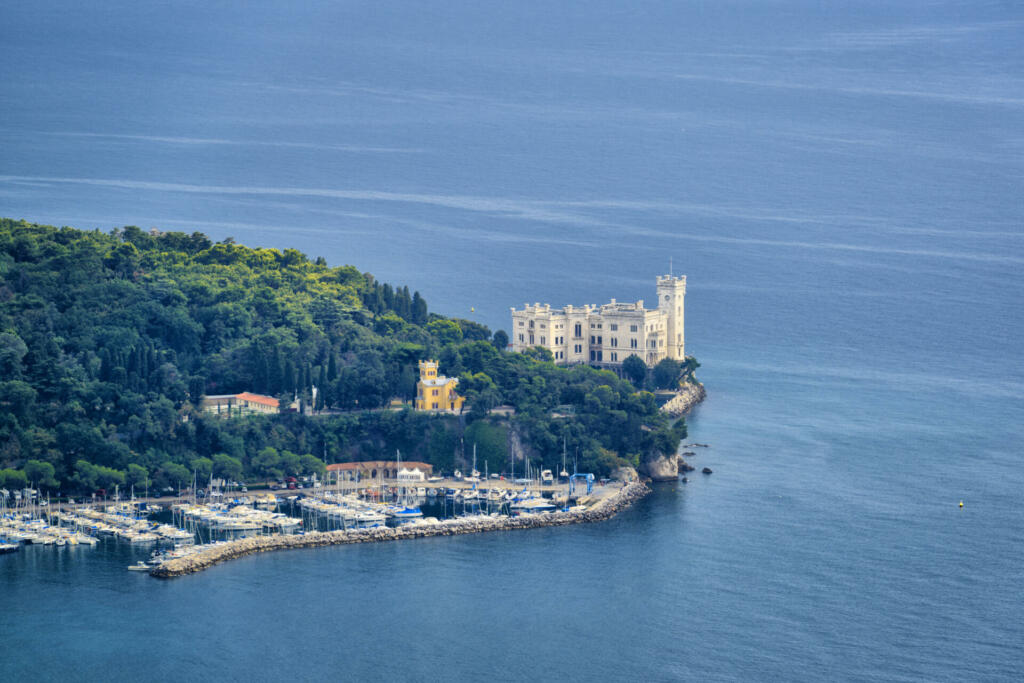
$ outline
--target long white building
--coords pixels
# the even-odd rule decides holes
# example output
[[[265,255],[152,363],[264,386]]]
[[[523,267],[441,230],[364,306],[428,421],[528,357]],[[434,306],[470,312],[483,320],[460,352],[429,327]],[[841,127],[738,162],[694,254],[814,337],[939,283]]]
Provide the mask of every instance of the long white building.
[[[552,352],[556,363],[569,364],[620,365],[629,355],[637,355],[650,367],[667,357],[678,360],[685,359],[684,304],[687,277],[657,276],[658,307],[654,309],[645,309],[643,299],[632,303],[621,303],[613,299],[605,305],[566,306],[555,310],[548,304],[526,304],[524,309],[511,308],[512,322],[511,342],[513,351],[520,352],[537,345]]]

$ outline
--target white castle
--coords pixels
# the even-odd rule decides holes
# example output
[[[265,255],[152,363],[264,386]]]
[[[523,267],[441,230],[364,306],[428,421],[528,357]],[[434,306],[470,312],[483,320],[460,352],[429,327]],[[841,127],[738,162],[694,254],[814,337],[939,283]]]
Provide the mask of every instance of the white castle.
[[[684,305],[687,277],[657,276],[658,308],[645,310],[643,299],[632,303],[620,303],[613,299],[605,305],[566,306],[561,309],[552,309],[549,304],[526,304],[523,310],[511,309],[512,323],[511,345],[514,352],[521,352],[536,345],[552,352],[555,362],[561,364],[586,364],[618,366],[630,355],[637,355],[650,367],[665,358],[685,360]]]

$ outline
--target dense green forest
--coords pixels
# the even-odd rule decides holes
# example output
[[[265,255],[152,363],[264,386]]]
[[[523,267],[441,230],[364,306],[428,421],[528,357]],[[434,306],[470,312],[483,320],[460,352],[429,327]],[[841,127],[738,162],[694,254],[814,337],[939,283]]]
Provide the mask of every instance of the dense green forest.
[[[653,394],[639,389],[673,385],[692,374],[696,362],[664,362],[650,372],[634,365],[624,373],[630,380],[588,367],[557,368],[542,348],[518,355],[506,351],[507,335],[474,322],[430,313],[419,292],[381,282],[351,266],[334,267],[296,251],[245,247],[229,239],[215,243],[201,233],[147,232],[131,226],[107,234],[0,219],[0,488],[31,486],[78,493],[117,486],[177,486],[212,476],[254,480],[323,471],[324,463],[390,456],[399,448],[405,458],[429,461],[444,472],[464,463],[463,456],[476,443],[480,461],[495,471],[508,470],[510,454],[553,468],[560,464],[563,440],[580,457],[580,470],[603,474],[655,452],[673,451],[685,433],[685,422],[673,423],[658,411]],[[469,410],[459,417],[384,409],[391,398],[414,398],[418,359],[440,358],[443,373],[457,376]],[[301,411],[223,420],[196,410],[201,395],[243,391],[277,395],[285,406],[300,398]],[[509,420],[488,414],[498,404],[514,405],[517,414]]]

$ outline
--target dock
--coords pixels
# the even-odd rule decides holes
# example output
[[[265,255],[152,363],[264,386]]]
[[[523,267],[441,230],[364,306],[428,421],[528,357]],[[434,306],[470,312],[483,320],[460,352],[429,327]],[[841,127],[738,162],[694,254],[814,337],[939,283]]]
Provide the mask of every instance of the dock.
[[[595,496],[592,504],[583,509],[524,515],[516,517],[491,517],[483,516],[453,519],[392,527],[381,527],[369,529],[314,532],[297,535],[276,535],[242,539],[216,545],[189,556],[164,562],[152,569],[150,575],[160,578],[171,578],[201,571],[225,561],[263,552],[371,542],[393,541],[436,536],[448,536],[487,532],[508,531],[602,521],[610,518],[649,493],[651,489],[642,481],[603,487],[600,496]]]

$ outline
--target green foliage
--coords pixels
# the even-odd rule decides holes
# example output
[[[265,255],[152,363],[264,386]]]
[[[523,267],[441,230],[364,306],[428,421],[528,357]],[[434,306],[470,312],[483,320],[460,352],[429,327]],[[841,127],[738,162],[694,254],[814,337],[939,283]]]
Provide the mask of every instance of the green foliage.
[[[130,463],[127,468],[124,478],[126,485],[140,487],[147,486],[149,481],[149,474],[148,469],[135,463]]]
[[[426,460],[434,465],[437,470],[443,472],[452,472],[455,468],[455,454],[459,443],[458,437],[453,430],[441,428],[434,431],[430,437],[426,456]]]
[[[213,463],[212,459],[205,457],[198,457],[191,460],[191,465],[196,485],[200,487],[205,486],[208,481],[213,477]]]
[[[547,350],[536,347],[523,354],[506,353],[508,336],[471,321],[432,315],[419,292],[381,282],[351,266],[330,267],[297,251],[244,247],[229,239],[216,244],[202,234],[144,232],[133,225],[107,234],[0,219],[0,468],[16,484],[30,471],[39,485],[83,492],[151,479],[159,488],[205,483],[213,476],[229,479],[316,473],[322,477],[322,456],[332,462],[392,456],[400,448],[404,458],[425,460],[444,472],[455,468],[463,426],[453,417],[378,410],[393,397],[413,398],[419,359],[439,357],[443,373],[460,378],[460,390],[469,398],[469,428],[488,449],[487,461],[497,466],[508,443],[499,430],[514,428],[533,459],[560,465],[562,437],[594,472],[604,472],[611,457],[630,460],[651,449],[671,445],[657,434],[675,434],[669,422],[625,381],[589,367],[557,368]],[[269,394],[289,403],[295,396],[321,413],[314,416],[288,414],[222,419],[195,410],[202,394],[242,392]],[[511,425],[497,426],[487,419],[489,409],[506,402],[518,412]],[[568,417],[555,417],[564,405],[572,407]],[[697,363],[687,358],[690,375]]]
[[[630,355],[622,362],[622,372],[628,378],[637,389],[643,389],[647,375],[647,366],[643,359],[636,355]]]
[[[192,471],[183,465],[173,462],[164,462],[154,476],[154,482],[159,488],[170,487],[176,489],[184,488],[192,483]]]
[[[472,423],[466,430],[464,438],[467,457],[472,453],[472,446],[476,444],[477,454],[477,467],[481,472],[485,471],[485,463],[490,472],[501,472],[509,469],[508,431],[508,425],[499,423],[493,423],[487,420],[479,420]]]
[[[28,487],[28,479],[26,475],[23,471],[11,468],[0,469],[0,487],[10,491],[23,489]]]
[[[326,471],[326,466],[323,461],[310,454],[305,454],[300,457],[300,472],[304,475],[311,475],[315,474],[321,480],[325,477]]]
[[[116,469],[100,465],[95,465],[85,460],[79,460],[75,465],[75,480],[79,483],[80,488],[87,491],[101,489],[112,492],[116,487],[123,487],[125,483],[125,474]]]
[[[463,330],[457,322],[452,320],[437,318],[427,324],[427,329],[433,336],[437,337],[442,345],[446,345],[456,343],[463,339]]]
[[[36,486],[44,488],[55,488],[59,485],[55,477],[55,468],[51,463],[38,460],[28,460],[24,467],[24,472],[29,482]]]
[[[230,456],[224,453],[218,453],[213,456],[212,461],[212,472],[214,477],[231,481],[237,481],[243,479],[243,465],[241,460]]]
[[[253,458],[253,468],[255,473],[267,479],[281,479],[284,475],[281,456],[275,448],[269,446],[260,450],[258,454]]]
[[[656,364],[652,371],[652,381],[655,388],[660,389],[674,389],[678,387],[682,368],[682,364],[675,360],[668,358],[664,358]]]

